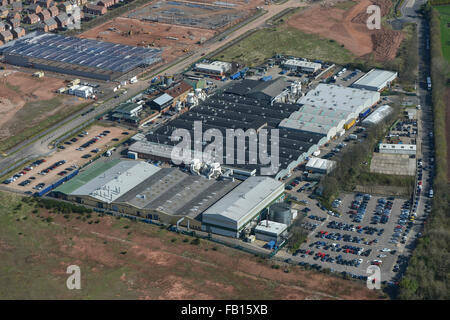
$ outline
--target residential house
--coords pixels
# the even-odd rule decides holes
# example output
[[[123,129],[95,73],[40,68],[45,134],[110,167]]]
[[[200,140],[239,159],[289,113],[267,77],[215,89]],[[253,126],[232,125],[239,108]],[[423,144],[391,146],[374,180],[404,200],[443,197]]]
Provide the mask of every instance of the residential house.
[[[6,27],[5,22],[4,24],[1,20],[0,23],[0,32],[3,31],[7,30],[6,29]]]
[[[9,30],[5,30],[5,31],[0,32],[0,40],[4,42],[5,43],[9,41],[13,40],[13,36],[11,32]]]
[[[103,6],[93,5],[88,3],[84,6],[84,10],[87,14],[88,13],[96,15],[102,15],[106,14],[107,10],[107,8]]]
[[[106,7],[107,8],[108,8],[114,5],[117,2],[114,0],[102,0],[98,2],[97,5]]]
[[[9,1],[7,0],[0,0],[0,5],[3,6],[7,6],[9,3]]]
[[[71,11],[73,7],[72,5],[73,4],[68,1],[60,3],[57,5],[60,10],[67,13],[67,12]]]
[[[21,1],[16,1],[18,2],[13,2],[11,5],[13,11],[20,12],[22,11],[23,7],[23,5]]]
[[[37,14],[41,12],[42,12],[42,7],[38,4],[32,4],[28,7],[28,11],[31,13]]]
[[[55,6],[53,6],[48,9],[52,17],[56,17],[59,13],[59,9]]]
[[[11,30],[11,32],[13,35],[15,39],[17,39],[24,36],[25,34],[25,29],[21,27],[17,27],[17,28]]]
[[[53,0],[38,0],[36,3],[40,5],[41,7],[46,8],[50,8],[53,4]]]
[[[73,3],[77,5],[77,6],[81,8],[83,6],[87,3],[87,0],[72,0]]]
[[[20,19],[8,19],[7,22],[11,27],[13,29],[20,26]]]
[[[6,18],[9,12],[9,9],[6,7],[0,7],[0,18]]]
[[[41,21],[44,21],[50,18],[51,16],[50,11],[49,13],[48,9],[46,9],[42,10],[38,15]]]
[[[67,26],[69,24],[70,20],[70,19],[66,13],[62,13],[55,17],[55,21],[57,22],[58,28],[63,28]]]
[[[40,20],[38,16],[36,14],[32,13],[30,14],[28,14],[24,19],[24,23],[29,24],[34,24],[39,22]]]
[[[19,13],[17,12],[9,12],[7,16],[8,21],[9,20],[18,19],[20,20],[21,17]]]
[[[51,17],[46,20],[38,25],[38,28],[43,31],[46,32],[52,31],[58,28],[58,24],[57,23],[53,17]]]

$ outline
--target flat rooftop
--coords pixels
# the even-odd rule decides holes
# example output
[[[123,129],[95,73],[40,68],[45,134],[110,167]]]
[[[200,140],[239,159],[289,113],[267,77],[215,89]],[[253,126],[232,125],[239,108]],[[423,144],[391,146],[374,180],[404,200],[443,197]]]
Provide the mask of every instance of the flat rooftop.
[[[373,69],[353,83],[352,86],[360,86],[375,87],[377,88],[382,86],[387,82],[391,81],[397,77],[397,73],[392,71],[383,70],[377,69]]]

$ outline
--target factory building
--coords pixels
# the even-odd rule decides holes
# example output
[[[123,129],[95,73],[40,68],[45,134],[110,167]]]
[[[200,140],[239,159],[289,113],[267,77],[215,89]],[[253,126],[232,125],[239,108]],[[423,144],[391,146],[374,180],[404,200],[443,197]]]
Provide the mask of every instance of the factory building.
[[[374,111],[366,118],[360,123],[364,126],[371,126],[375,125],[379,123],[389,115],[393,110],[389,105],[382,105]]]
[[[362,89],[373,91],[381,91],[387,87],[389,87],[392,82],[397,78],[398,74],[397,72],[388,71],[384,70],[377,69],[373,69],[352,84],[352,87]]]
[[[286,103],[289,92],[287,88],[289,84],[283,76],[278,78],[273,80],[264,81],[258,80],[252,80],[248,79],[233,83],[230,87],[226,88],[225,92],[236,95],[255,99],[263,101],[270,104],[275,103]]]
[[[283,62],[283,64],[284,68],[287,69],[296,71],[300,71],[309,73],[313,73],[316,72],[322,68],[322,65],[319,63],[312,62],[294,59],[289,59]]]
[[[166,93],[164,93],[161,95],[149,102],[149,106],[153,109],[154,109],[160,112],[166,112],[172,106],[173,102],[173,97]]]
[[[313,157],[311,157],[307,163],[305,167],[307,171],[310,171],[314,173],[327,174],[331,172],[336,166],[336,161],[335,161],[324,159]]]
[[[285,224],[273,221],[265,220],[259,223],[256,227],[254,233],[255,231],[255,236],[257,240],[265,241],[268,242],[273,240],[277,243],[280,241],[282,236],[287,234],[287,230],[288,226]]]
[[[139,114],[143,107],[141,104],[133,103],[134,102],[130,102],[126,103],[123,103],[118,106],[112,113],[110,117],[112,121],[123,121],[130,122],[134,124],[139,123],[140,119]]]
[[[247,179],[217,202],[202,213],[202,230],[204,231],[237,238],[243,235],[245,227],[250,228],[252,221],[258,222],[261,213],[265,208],[282,197],[284,190],[284,183],[268,177],[260,176],[255,176]]]
[[[71,87],[70,87],[68,91],[69,94],[84,98],[86,99],[90,97],[93,93],[93,88],[89,86],[75,85]]]
[[[195,66],[195,71],[213,75],[221,76],[225,74],[232,69],[232,64],[227,62],[217,61],[215,61],[211,63],[197,63]]]
[[[379,146],[379,152],[382,153],[398,154],[415,155],[416,153],[416,145],[404,144],[389,144],[381,143]]]
[[[178,221],[182,226],[188,226],[192,229],[201,230],[201,213],[239,185],[239,183],[230,179],[217,180],[198,175],[192,175],[175,168],[161,168],[142,161],[114,159],[105,163],[95,163],[72,179],[66,182],[54,190],[51,195],[58,198],[93,207],[100,211],[118,214],[124,214],[175,225]]]
[[[134,70],[139,67],[151,65],[161,60],[161,49],[147,48],[130,46],[94,40],[83,39],[55,34],[39,32],[34,32],[8,46],[5,46],[0,49],[0,54],[4,54],[5,62],[15,65],[92,78],[103,80],[112,80],[122,76]]]
[[[380,99],[380,94],[379,92],[346,87],[336,85],[324,84],[321,83],[314,89],[310,91],[304,96],[299,99],[296,103],[310,105],[323,110],[335,110],[338,112],[343,112],[348,113],[344,121],[347,121],[353,118],[357,118],[362,111],[376,104]]]

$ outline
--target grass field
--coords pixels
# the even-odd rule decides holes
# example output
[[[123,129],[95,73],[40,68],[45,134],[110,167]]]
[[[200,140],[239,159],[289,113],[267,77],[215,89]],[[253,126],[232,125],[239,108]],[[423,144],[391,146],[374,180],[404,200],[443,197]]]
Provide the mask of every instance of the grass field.
[[[450,62],[450,5],[443,5],[441,6],[435,6],[434,8],[439,12],[440,18],[441,41],[442,46],[443,54],[446,60]]]
[[[254,66],[260,64],[266,59],[271,57],[278,53],[281,54],[298,56],[313,59],[320,59],[341,64],[347,64],[355,61],[355,57],[347,50],[333,40],[320,38],[315,35],[310,35],[288,26],[283,25],[275,28],[260,30],[225,50],[214,57],[214,59],[239,62],[249,66]]]
[[[26,198],[0,192],[0,284],[0,299],[334,299],[338,297],[346,299],[375,299],[379,297],[379,293],[368,290],[363,282],[349,281],[319,273],[301,269],[296,266],[272,268],[274,261],[267,260],[203,240],[196,242],[192,238],[170,232],[159,227],[91,213],[70,213],[69,204],[54,201],[38,203],[36,199]],[[81,270],[81,290],[68,290],[66,286],[68,265],[78,265]]]
[[[357,2],[352,0],[347,0],[349,1],[338,2],[332,7],[340,9],[347,10],[353,7]]]

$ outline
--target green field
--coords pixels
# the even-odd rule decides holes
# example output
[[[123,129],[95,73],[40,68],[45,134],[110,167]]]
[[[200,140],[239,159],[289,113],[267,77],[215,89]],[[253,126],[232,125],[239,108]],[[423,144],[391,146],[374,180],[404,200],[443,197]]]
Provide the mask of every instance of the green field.
[[[292,55],[312,59],[320,59],[341,64],[345,64],[355,62],[355,58],[349,51],[333,40],[321,38],[317,36],[304,33],[294,28],[283,25],[275,28],[266,29],[257,31],[246,38],[221,52],[214,57],[214,59],[239,62],[249,66],[254,66],[260,64],[265,60],[277,54]]]
[[[446,60],[450,62],[450,5],[443,5],[441,6],[435,6],[434,8],[439,12],[440,18],[441,41],[442,46],[443,54]]]
[[[347,10],[351,8],[355,5],[356,5],[356,1],[350,0],[346,0],[348,1],[339,2],[334,5],[333,8],[344,9],[342,10]]]

